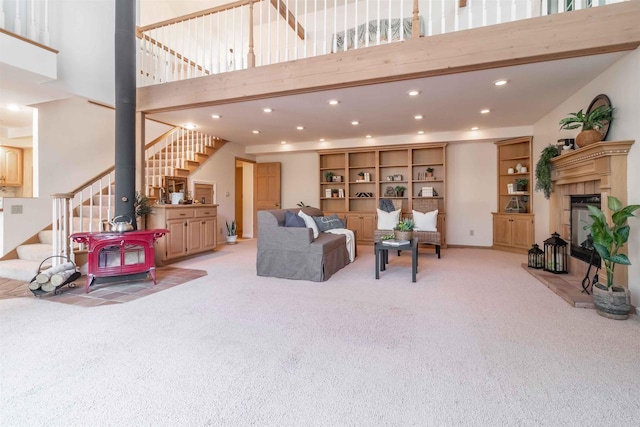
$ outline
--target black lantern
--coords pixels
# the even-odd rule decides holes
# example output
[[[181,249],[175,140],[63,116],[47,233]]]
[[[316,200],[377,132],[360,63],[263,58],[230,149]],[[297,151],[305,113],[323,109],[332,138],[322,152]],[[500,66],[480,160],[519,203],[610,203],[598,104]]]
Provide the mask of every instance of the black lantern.
[[[534,244],[528,252],[528,267],[530,268],[539,269],[543,268],[543,257],[544,253],[537,244]]]
[[[568,261],[567,256],[567,242],[562,239],[557,232],[554,232],[550,238],[544,241],[544,270],[557,274],[564,274],[568,272],[566,269]]]

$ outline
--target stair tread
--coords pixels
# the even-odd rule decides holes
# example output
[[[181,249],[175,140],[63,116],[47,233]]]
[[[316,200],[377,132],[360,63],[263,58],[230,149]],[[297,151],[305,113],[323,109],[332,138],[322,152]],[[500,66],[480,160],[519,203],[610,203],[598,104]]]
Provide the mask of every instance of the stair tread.
[[[41,261],[52,254],[52,245],[43,243],[38,243],[34,244],[20,245],[16,249],[19,259],[31,260],[36,261]]]
[[[41,261],[28,260],[22,259],[12,259],[8,260],[0,261],[0,277],[26,282],[30,282],[34,277],[37,274]]]

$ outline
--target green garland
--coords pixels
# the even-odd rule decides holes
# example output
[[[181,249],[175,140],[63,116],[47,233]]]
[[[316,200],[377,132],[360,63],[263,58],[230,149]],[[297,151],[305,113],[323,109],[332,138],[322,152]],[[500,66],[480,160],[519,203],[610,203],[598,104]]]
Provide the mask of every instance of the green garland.
[[[541,151],[541,156],[536,165],[535,173],[536,179],[535,191],[543,191],[545,198],[549,199],[552,190],[551,173],[551,165],[550,160],[559,155],[556,146],[550,144]]]

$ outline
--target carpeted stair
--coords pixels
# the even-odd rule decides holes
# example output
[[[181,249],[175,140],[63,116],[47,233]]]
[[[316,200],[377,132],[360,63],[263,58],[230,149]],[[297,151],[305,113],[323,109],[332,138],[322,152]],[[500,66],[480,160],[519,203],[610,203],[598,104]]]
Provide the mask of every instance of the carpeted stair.
[[[39,243],[21,245],[16,248],[19,258],[0,261],[0,277],[27,282],[32,280],[37,272],[40,265],[44,260],[52,254],[52,230],[44,230],[38,233]]]

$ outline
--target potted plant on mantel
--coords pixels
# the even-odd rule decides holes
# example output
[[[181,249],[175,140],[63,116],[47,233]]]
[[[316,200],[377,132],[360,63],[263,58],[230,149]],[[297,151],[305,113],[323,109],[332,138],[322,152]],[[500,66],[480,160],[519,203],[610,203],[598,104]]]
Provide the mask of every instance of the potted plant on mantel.
[[[624,207],[616,197],[608,196],[608,207],[612,213],[612,224],[609,224],[603,211],[593,206],[587,206],[590,212],[590,218],[594,221],[589,225],[585,225],[584,230],[590,230],[594,246],[604,263],[606,271],[606,284],[596,282],[593,286],[593,292],[594,302],[597,312],[604,317],[622,320],[628,318],[630,310],[630,300],[628,290],[622,286],[615,285],[614,278],[614,271],[616,264],[631,265],[630,261],[626,255],[619,252],[628,240],[630,228],[627,224],[627,218],[632,217],[635,210],[640,209],[640,205],[631,205]]]
[[[233,219],[230,225],[227,221],[225,221],[227,230],[227,243],[230,244],[236,244],[237,242],[236,227],[235,219],[234,221]]]
[[[606,122],[611,122],[614,108],[607,105],[602,105],[589,112],[583,113],[582,109],[575,113],[570,113],[568,117],[559,121],[560,129],[574,129],[582,127],[582,131],[576,136],[575,142],[578,147],[583,147],[598,142],[602,140],[602,134],[599,129],[603,127]]]

